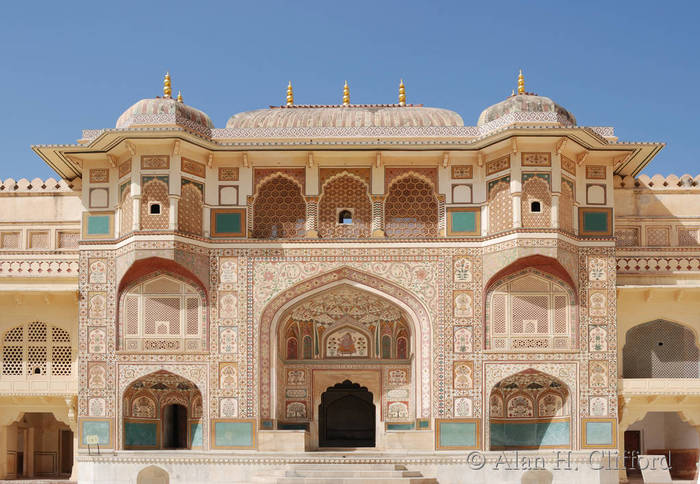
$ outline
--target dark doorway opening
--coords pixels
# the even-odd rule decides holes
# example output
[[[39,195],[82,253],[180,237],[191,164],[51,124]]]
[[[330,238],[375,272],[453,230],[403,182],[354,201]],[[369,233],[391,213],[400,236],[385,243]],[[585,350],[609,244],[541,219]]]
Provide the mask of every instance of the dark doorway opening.
[[[624,432],[624,449],[625,453],[624,458],[624,462],[628,475],[642,475],[639,467],[638,456],[642,453],[641,438],[641,432],[637,430],[628,430]]]
[[[375,447],[375,429],[376,409],[373,403],[373,394],[366,389],[348,379],[329,388],[322,394],[319,409],[319,447]]]
[[[177,404],[172,404],[166,406],[163,410],[163,448],[170,449],[187,449],[187,407]]]

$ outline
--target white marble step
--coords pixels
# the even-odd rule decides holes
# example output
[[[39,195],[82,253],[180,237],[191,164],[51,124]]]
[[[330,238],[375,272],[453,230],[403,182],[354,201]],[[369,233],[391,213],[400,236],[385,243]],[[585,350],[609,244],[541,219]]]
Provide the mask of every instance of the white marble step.
[[[302,469],[295,469],[286,472],[286,477],[422,477],[422,473],[415,471],[387,470],[337,470]]]
[[[405,465],[387,464],[359,464],[347,463],[345,464],[302,464],[286,466],[286,469],[273,470],[257,476],[254,481],[259,483],[276,484],[392,484],[438,484],[436,479],[423,477],[420,472],[408,470]]]

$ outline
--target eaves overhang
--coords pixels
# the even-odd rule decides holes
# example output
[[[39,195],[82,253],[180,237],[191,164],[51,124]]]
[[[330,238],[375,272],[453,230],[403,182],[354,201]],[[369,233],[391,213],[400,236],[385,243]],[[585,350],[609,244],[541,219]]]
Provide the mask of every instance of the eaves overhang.
[[[474,132],[474,127],[453,127],[438,133],[432,133],[430,129],[387,129],[365,133],[352,128],[335,128],[331,130],[303,130],[303,136],[299,133],[257,129],[254,137],[248,132],[241,132],[238,138],[234,130],[213,130],[213,137],[206,137],[181,128],[174,127],[111,129],[88,131],[92,136],[77,144],[45,145],[33,145],[32,150],[37,154],[62,177],[71,180],[82,175],[82,167],[79,161],[80,155],[100,153],[107,154],[125,141],[143,139],[178,139],[213,152],[250,151],[336,150],[340,149],[398,151],[446,150],[451,151],[479,151],[514,137],[533,137],[565,139],[574,143],[584,150],[590,152],[600,151],[618,154],[614,174],[624,176],[636,176],[666,144],[651,142],[621,142],[602,136],[597,128],[584,127],[527,126],[520,125],[505,127],[480,136]]]

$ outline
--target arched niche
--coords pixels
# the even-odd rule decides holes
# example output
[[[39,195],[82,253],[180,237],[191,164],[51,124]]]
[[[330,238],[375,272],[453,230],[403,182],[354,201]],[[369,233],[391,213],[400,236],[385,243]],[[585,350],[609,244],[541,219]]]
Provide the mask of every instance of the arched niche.
[[[122,395],[122,408],[123,448],[144,450],[201,448],[203,444],[202,405],[202,394],[199,387],[188,379],[165,370],[159,370],[141,377],[130,383]]]
[[[566,383],[546,373],[530,368],[509,376],[496,383],[491,389],[489,397],[489,418],[490,450],[517,450],[551,448],[571,449],[573,431],[572,426],[571,391]]]
[[[284,405],[281,381],[294,381],[298,387],[306,377],[303,369],[293,368],[287,375],[283,375],[283,352],[281,346],[286,343],[285,334],[280,332],[280,326],[284,327],[290,310],[303,300],[338,286],[350,286],[370,296],[376,296],[398,307],[406,316],[407,336],[411,335],[408,344],[408,367],[410,371],[397,370],[396,381],[400,381],[400,373],[410,380],[411,398],[415,398],[414,408],[417,417],[430,416],[430,343],[431,337],[430,322],[427,310],[414,295],[397,285],[367,273],[344,267],[324,274],[308,279],[277,295],[268,303],[261,315],[259,346],[261,387],[259,404],[261,418],[284,418],[282,410]],[[308,387],[305,394],[310,395]]]
[[[625,335],[625,342],[622,350],[623,364],[623,378],[697,378],[700,374],[700,361],[696,335],[690,328],[678,323],[661,319],[657,319],[630,328]]]
[[[137,484],[169,484],[169,474],[163,469],[159,467],[151,465],[145,468],[140,471],[137,476]]]

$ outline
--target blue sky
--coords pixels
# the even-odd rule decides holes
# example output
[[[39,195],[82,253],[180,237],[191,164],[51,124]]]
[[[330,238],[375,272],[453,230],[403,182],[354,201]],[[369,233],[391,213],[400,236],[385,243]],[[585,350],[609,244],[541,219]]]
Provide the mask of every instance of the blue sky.
[[[550,97],[574,113],[580,125],[613,125],[622,141],[660,141],[668,144],[646,170],[646,174],[700,174],[700,143],[697,119],[700,109],[700,31],[697,26],[700,2],[595,1],[583,2],[540,1],[520,2],[414,1],[321,1],[171,2],[142,1],[94,2],[5,2],[0,17],[0,89],[4,113],[0,121],[0,179],[56,176],[30,149],[31,144],[74,143],[83,129],[113,127],[120,114],[138,99],[160,95],[164,71],[171,70],[174,91],[182,90],[185,102],[207,112],[219,128],[236,112],[283,103],[287,80],[293,80],[296,103],[339,103],[344,79],[348,79],[354,103],[395,103],[398,80],[404,78],[409,102],[449,108],[461,114],[467,125],[474,125],[481,110],[505,98],[516,86],[517,69],[524,68],[527,90]]]

